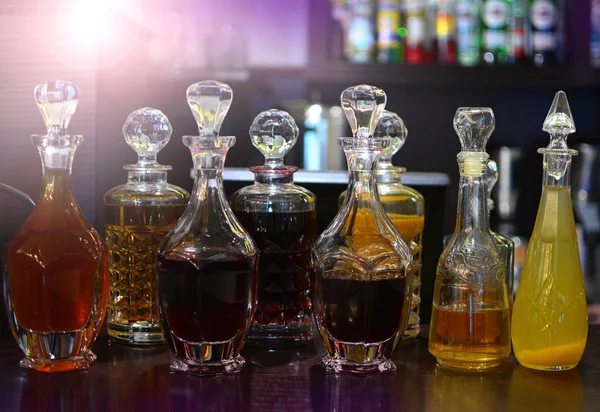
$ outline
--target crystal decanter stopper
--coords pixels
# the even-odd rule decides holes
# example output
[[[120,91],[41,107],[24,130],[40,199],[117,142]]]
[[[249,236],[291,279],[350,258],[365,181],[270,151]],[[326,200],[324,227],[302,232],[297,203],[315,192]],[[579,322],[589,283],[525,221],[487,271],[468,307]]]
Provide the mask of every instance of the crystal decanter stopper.
[[[515,300],[512,318],[512,339],[516,358],[523,366],[534,369],[555,371],[572,369],[580,362],[586,345],[588,330],[587,306],[571,197],[570,178],[571,157],[578,153],[567,146],[567,136],[576,130],[565,92],[558,91],[543,125],[543,130],[550,134],[549,146],[538,150],[543,156],[543,168],[544,172],[541,198],[535,223]]]
[[[165,338],[175,356],[170,370],[202,375],[239,372],[245,361],[239,354],[251,324],[255,308],[257,284],[257,249],[254,242],[235,217],[224,194],[222,174],[226,153],[235,142],[235,137],[220,136],[218,131],[232,101],[232,90],[228,85],[214,81],[203,81],[190,86],[187,91],[187,101],[198,124],[199,136],[183,136],[183,143],[190,148],[196,171],[194,187],[189,204],[158,250],[158,273],[157,290],[160,319]]]
[[[328,372],[350,372],[362,374],[377,371],[385,372],[395,370],[391,356],[403,333],[410,310],[411,278],[408,269],[411,262],[411,251],[385,213],[377,193],[375,175],[378,158],[389,142],[389,138],[372,136],[385,105],[387,95],[380,89],[366,84],[346,89],[341,95],[342,106],[352,129],[353,137],[339,139],[348,159],[349,171],[348,195],[334,220],[317,240],[313,248],[312,259],[315,272],[314,302],[317,325],[329,354],[322,361]]]
[[[254,120],[250,128],[250,136],[253,144],[265,157],[265,165],[249,168],[255,175],[255,184],[242,188],[231,196],[231,204],[236,216],[257,243],[259,250],[259,282],[258,305],[248,340],[249,344],[264,347],[284,347],[298,345],[311,339],[311,325],[312,305],[310,297],[312,271],[310,261],[310,251],[316,236],[317,225],[314,194],[293,182],[293,174],[298,167],[284,165],[283,158],[297,141],[298,128],[292,117],[285,111],[273,109],[260,113]]]
[[[167,183],[167,172],[172,167],[159,164],[156,156],[170,140],[172,129],[168,119],[160,110],[146,107],[135,111],[128,116],[122,130],[126,142],[139,156],[136,164],[123,166],[128,173],[127,182],[108,191],[104,197],[105,235],[109,250],[109,260],[111,283],[108,318],[108,333],[112,338],[135,345],[141,345],[159,343],[164,341],[159,322],[156,294],[156,252],[165,236],[182,214],[188,203],[189,195],[184,189]]]
[[[495,126],[494,114],[490,108],[467,108],[458,108],[454,120],[454,127],[459,137],[462,150],[457,156],[460,170],[459,199],[455,232],[447,243],[439,260],[434,289],[432,316],[430,327],[429,351],[436,357],[440,366],[457,369],[483,370],[498,366],[510,353],[509,304],[505,270],[489,228],[488,197],[484,174],[490,157],[485,151],[487,142]]]
[[[47,128],[47,135],[32,135],[32,141],[37,147],[41,157],[44,177],[41,197],[28,219],[17,232],[8,246],[6,259],[8,270],[5,275],[5,291],[10,327],[25,357],[20,366],[48,372],[56,372],[88,368],[97,357],[90,349],[97,335],[105,316],[108,299],[109,284],[107,250],[103,240],[86,219],[76,201],[70,186],[71,166],[76,147],[83,141],[82,136],[69,135],[67,129],[78,102],[79,90],[75,84],[62,81],[53,81],[36,86],[34,96]]]
[[[408,133],[407,129],[402,118],[395,113],[384,109],[374,132],[375,137],[385,138],[389,139],[389,143],[387,147],[382,150],[378,165],[378,171],[392,167],[392,158],[405,144]]]

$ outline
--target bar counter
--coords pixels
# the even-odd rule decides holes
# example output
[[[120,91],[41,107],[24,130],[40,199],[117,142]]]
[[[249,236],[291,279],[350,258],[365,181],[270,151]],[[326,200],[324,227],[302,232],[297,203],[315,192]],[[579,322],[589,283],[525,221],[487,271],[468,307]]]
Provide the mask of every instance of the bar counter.
[[[520,366],[512,356],[496,369],[486,373],[465,373],[441,370],[427,350],[427,340],[421,337],[415,345],[399,347],[395,352],[396,372],[363,377],[346,375],[338,376],[326,374],[319,361],[324,349],[318,338],[307,347],[274,351],[245,348],[243,352],[247,362],[239,376],[198,377],[169,371],[171,354],[165,346],[139,349],[109,342],[106,336],[100,337],[94,347],[99,359],[89,371],[51,374],[19,369],[18,362],[23,357],[12,338],[5,336],[0,343],[0,411],[55,411],[144,411],[401,411],[405,412],[420,411],[467,412],[474,411],[542,411],[572,412],[600,410],[600,326],[591,326],[584,358],[575,370],[563,372],[536,372]]]

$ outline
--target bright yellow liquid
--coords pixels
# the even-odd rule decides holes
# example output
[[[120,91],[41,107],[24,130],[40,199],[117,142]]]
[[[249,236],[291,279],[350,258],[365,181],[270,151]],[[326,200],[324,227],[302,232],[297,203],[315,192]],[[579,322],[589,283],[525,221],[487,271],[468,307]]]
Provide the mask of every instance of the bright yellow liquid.
[[[512,320],[512,339],[514,351],[518,361],[525,367],[542,370],[563,370],[575,367],[581,359],[587,339],[588,328],[587,311],[582,273],[569,187],[558,187],[544,186],[533,233],[529,245],[527,255],[514,305]]]

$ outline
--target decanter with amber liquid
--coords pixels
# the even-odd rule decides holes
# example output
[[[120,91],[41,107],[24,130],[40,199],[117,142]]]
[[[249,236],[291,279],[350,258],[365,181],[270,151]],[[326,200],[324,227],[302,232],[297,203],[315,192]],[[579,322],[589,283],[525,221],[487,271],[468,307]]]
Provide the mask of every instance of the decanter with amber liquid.
[[[403,342],[416,339],[420,331],[420,320],[419,313],[420,307],[421,265],[425,205],[423,195],[416,190],[402,183],[402,174],[407,170],[402,167],[394,167],[391,161],[393,155],[404,145],[407,135],[407,129],[403,121],[396,113],[384,109],[374,133],[375,137],[383,137],[389,139],[389,144],[381,153],[377,168],[376,178],[379,197],[385,211],[393,224],[410,247],[412,255],[412,262],[409,269],[412,280],[411,312],[403,337]],[[340,206],[343,204],[347,191],[343,191],[339,198]]]
[[[543,130],[550,134],[549,146],[538,150],[543,156],[543,183],[540,204],[515,300],[512,318],[512,339],[515,355],[521,365],[533,369],[555,371],[572,369],[580,362],[587,341],[588,327],[588,315],[580,257],[571,197],[570,172],[572,157],[578,153],[567,146],[567,136],[576,130],[565,92],[558,91],[543,125]]]
[[[389,143],[389,139],[382,137],[374,137],[374,131],[385,106],[386,96],[383,90],[372,86],[360,85],[346,89],[341,96],[342,107],[351,126],[353,137],[340,138],[340,143],[346,154],[349,168],[348,195],[333,221],[319,237],[313,248],[312,259],[315,272],[314,307],[316,322],[327,351],[323,363],[327,371],[335,373],[346,372],[361,374],[394,371],[396,367],[390,357],[400,341],[408,320],[411,306],[411,276],[408,269],[412,258],[410,249],[388,217],[379,199],[375,176],[379,156]]]
[[[487,186],[484,175],[490,157],[485,151],[486,144],[495,126],[494,114],[490,108],[467,108],[458,108],[454,118],[454,127],[459,137],[462,150],[457,156],[460,170],[459,197],[455,232],[448,241],[439,260],[434,288],[432,315],[430,326],[429,350],[440,366],[454,369],[471,370],[484,370],[498,366],[511,352],[510,339],[509,302],[505,268],[489,228],[489,222]]]
[[[239,373],[245,361],[239,354],[251,325],[255,310],[258,284],[257,267],[258,250],[253,240],[233,214],[224,192],[222,175],[226,154],[236,141],[234,136],[219,136],[220,127],[232,101],[232,90],[228,85],[214,81],[203,81],[190,86],[187,91],[187,100],[198,125],[199,136],[184,136],[183,141],[192,154],[196,176],[189,204],[158,250],[157,291],[160,321],[165,338],[176,359],[170,365],[171,370],[201,375]]]
[[[109,263],[111,284],[108,312],[108,333],[114,339],[136,345],[163,343],[164,339],[160,328],[156,298],[156,253],[159,246],[187,206],[189,195],[185,190],[167,182],[167,173],[172,167],[157,163],[157,154],[169,141],[172,129],[167,117],[159,110],[147,107],[135,111],[129,115],[123,127],[124,140],[138,155],[138,163],[124,166],[128,173],[127,182],[108,191],[104,196],[105,236],[109,251]]]
[[[236,216],[255,241],[259,249],[259,288],[257,309],[247,343],[263,347],[286,347],[300,344],[312,339],[312,305],[310,297],[312,275],[310,253],[317,232],[315,201],[314,194],[293,182],[293,175],[297,167],[283,165],[283,157],[296,143],[299,129],[292,117],[286,112],[274,109],[260,113],[254,120],[250,128],[252,143],[265,157],[265,165],[250,168],[255,175],[255,184],[240,189],[231,196],[231,204]]]
[[[86,219],[76,201],[70,185],[71,166],[76,148],[83,140],[82,136],[67,134],[67,127],[78,103],[79,91],[76,85],[60,80],[37,85],[34,96],[47,128],[47,135],[33,135],[32,140],[39,150],[43,169],[43,186],[40,200],[24,224],[17,232],[8,246],[6,258],[7,270],[4,279],[4,292],[10,326],[14,336],[26,357],[19,363],[23,367],[48,372],[56,372],[88,368],[97,357],[90,349],[103,322],[107,307],[109,290],[108,251],[101,237]]]

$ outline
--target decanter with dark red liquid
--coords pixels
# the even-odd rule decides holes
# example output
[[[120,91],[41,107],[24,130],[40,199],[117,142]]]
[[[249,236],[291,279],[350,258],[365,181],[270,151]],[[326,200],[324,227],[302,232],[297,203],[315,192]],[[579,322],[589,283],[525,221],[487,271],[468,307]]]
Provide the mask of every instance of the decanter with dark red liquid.
[[[266,157],[265,165],[249,169],[255,174],[255,184],[243,188],[232,195],[231,202],[233,210],[244,227],[251,235],[259,247],[259,282],[258,305],[248,340],[253,345],[268,347],[294,346],[312,338],[311,327],[312,306],[310,297],[311,273],[310,251],[316,235],[316,221],[315,196],[309,191],[293,183],[293,174],[298,168],[284,165],[283,157],[297,141],[298,128],[293,119],[288,113],[278,110],[269,110],[259,114],[254,120],[250,129],[251,142]]]
[[[34,96],[48,130],[47,135],[33,135],[32,140],[40,152],[44,177],[41,198],[25,223],[17,232],[8,246],[6,261],[8,269],[4,279],[5,302],[13,335],[26,356],[19,364],[23,367],[49,372],[56,372],[88,368],[97,357],[90,349],[104,319],[108,302],[109,282],[107,248],[99,235],[86,219],[76,201],[70,186],[71,167],[76,148],[81,144],[83,136],[67,135],[67,127],[78,103],[79,89],[73,84],[61,80],[37,85]]]
[[[346,89],[341,96],[342,106],[353,132],[353,137],[339,139],[346,154],[349,168],[349,182],[347,195],[336,217],[315,243],[312,253],[312,259],[315,272],[314,303],[317,325],[328,354],[322,361],[328,372],[348,372],[360,374],[392,371],[396,369],[391,357],[406,327],[411,307],[411,273],[408,269],[412,259],[410,249],[387,215],[379,198],[376,180],[377,163],[382,152],[391,141],[386,137],[374,137],[374,131],[385,106],[386,96],[383,90],[373,86],[361,85]]]
[[[219,136],[219,129],[232,101],[232,90],[228,85],[214,81],[203,81],[190,86],[187,91],[187,100],[198,125],[200,136],[183,136],[183,143],[190,148],[196,171],[194,188],[187,208],[158,249],[157,265],[158,269],[157,289],[160,323],[166,340],[175,356],[170,370],[202,375],[239,372],[245,361],[239,354],[251,324],[256,305],[257,278],[256,273],[257,249],[253,240],[234,216],[224,193],[222,174],[226,153],[235,142],[235,136]]]

